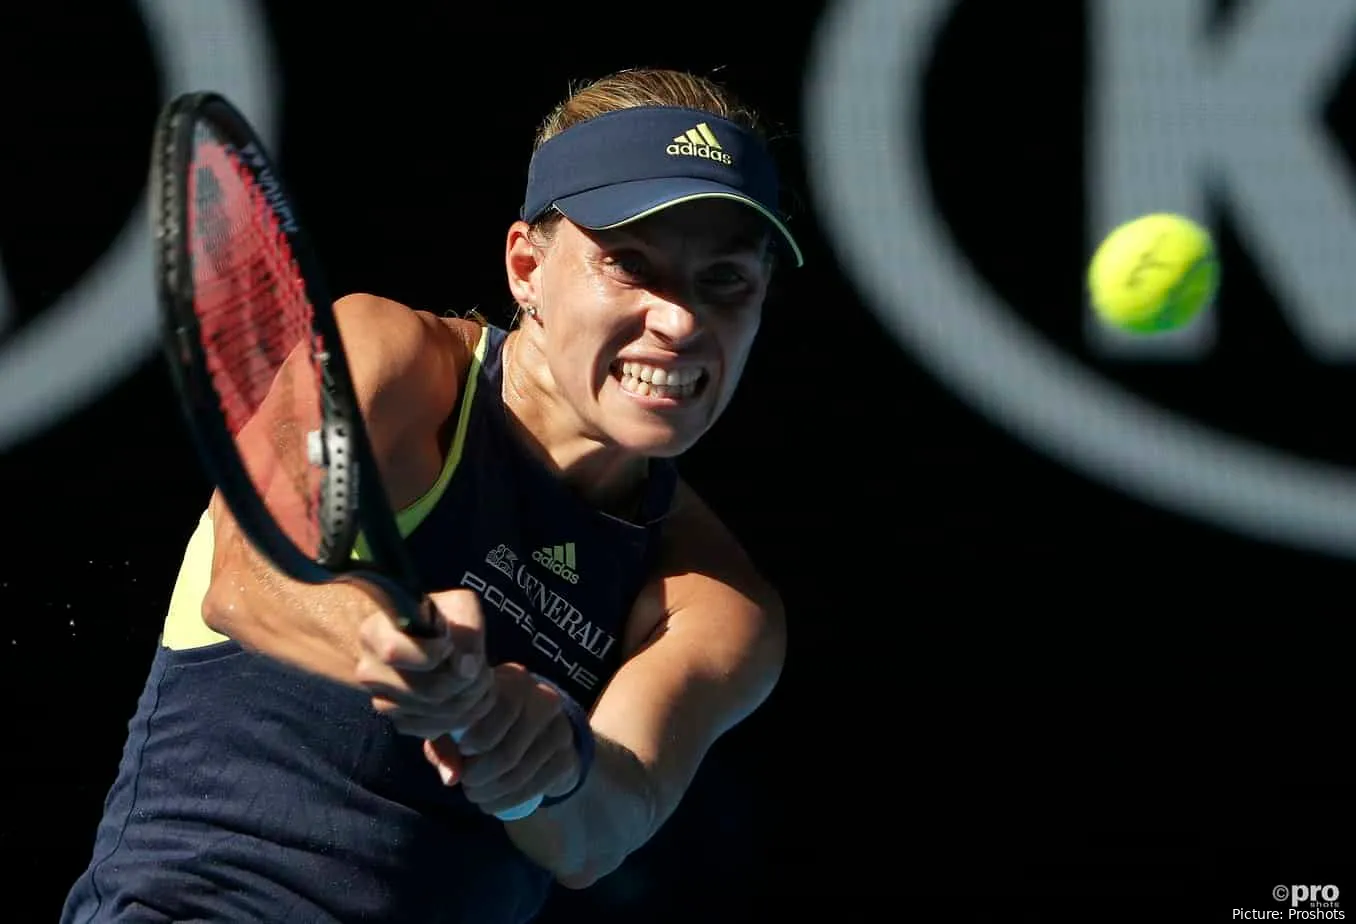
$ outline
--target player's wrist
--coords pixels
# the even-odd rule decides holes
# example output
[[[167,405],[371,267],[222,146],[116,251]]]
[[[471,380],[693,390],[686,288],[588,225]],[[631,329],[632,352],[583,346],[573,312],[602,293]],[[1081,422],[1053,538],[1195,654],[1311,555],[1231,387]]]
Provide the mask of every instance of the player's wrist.
[[[596,754],[596,739],[590,724],[588,714],[578,702],[560,687],[543,678],[537,678],[543,683],[553,688],[560,697],[563,714],[570,724],[575,761],[574,781],[564,793],[544,796],[541,806],[546,807],[561,804],[576,795],[586,782]]]

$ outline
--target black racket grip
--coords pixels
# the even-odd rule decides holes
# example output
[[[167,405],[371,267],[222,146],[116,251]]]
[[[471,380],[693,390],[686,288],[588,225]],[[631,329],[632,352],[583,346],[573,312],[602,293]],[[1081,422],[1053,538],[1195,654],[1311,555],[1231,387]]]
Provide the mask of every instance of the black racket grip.
[[[410,636],[421,638],[437,638],[444,633],[444,624],[439,618],[433,603],[429,597],[421,595],[417,599],[407,596],[397,603],[396,619],[398,628]]]
[[[357,580],[365,581],[379,588],[390,601],[397,627],[409,636],[420,638],[437,638],[444,633],[444,623],[439,618],[431,599],[425,595],[413,593],[402,585],[379,573],[365,571],[344,576]]]

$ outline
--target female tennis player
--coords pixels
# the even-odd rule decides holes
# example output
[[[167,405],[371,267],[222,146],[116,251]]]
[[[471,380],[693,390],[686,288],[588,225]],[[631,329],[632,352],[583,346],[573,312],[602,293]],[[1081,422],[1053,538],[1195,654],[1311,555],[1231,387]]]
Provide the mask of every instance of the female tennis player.
[[[679,71],[625,71],[578,89],[547,118],[536,141],[521,217],[507,231],[504,268],[521,320],[508,332],[471,319],[446,319],[370,295],[349,295],[335,306],[357,391],[401,531],[446,631],[432,641],[403,636],[375,586],[303,586],[276,573],[237,532],[228,511],[214,499],[187,548],[163,633],[86,868],[69,894],[62,921],[526,922],[539,912],[552,881],[586,888],[647,841],[674,810],[712,742],[762,703],[779,678],[785,642],[781,603],[720,520],[675,473],[672,461],[712,427],[732,397],[755,336],[774,263],[801,258],[778,214],[778,177],[752,114],[711,81]]]

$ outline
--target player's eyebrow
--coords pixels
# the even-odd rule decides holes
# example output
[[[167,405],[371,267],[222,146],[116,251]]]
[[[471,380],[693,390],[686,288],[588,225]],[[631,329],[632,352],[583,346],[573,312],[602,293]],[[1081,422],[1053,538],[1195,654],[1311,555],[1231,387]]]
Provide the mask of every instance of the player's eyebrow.
[[[728,256],[741,255],[762,250],[770,240],[771,230],[755,225],[739,228],[703,246],[704,251],[713,256]],[[626,227],[616,227],[600,233],[599,240],[611,246],[622,246],[629,243],[650,247],[661,247],[663,232],[647,234],[640,230]],[[713,235],[705,234],[703,238],[710,240]]]

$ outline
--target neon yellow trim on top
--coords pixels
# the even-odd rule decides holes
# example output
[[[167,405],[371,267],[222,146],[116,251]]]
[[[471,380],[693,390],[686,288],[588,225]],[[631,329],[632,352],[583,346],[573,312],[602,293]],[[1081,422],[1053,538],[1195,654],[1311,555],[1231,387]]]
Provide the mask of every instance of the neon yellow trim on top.
[[[474,352],[461,404],[457,426],[442,469],[435,483],[419,498],[396,514],[398,532],[402,538],[408,536],[429,514],[444,494],[459,463],[462,456],[481,368],[483,364],[489,338],[487,330],[482,332]],[[370,551],[364,537],[360,533],[355,542],[353,557],[360,560],[370,559]]]

